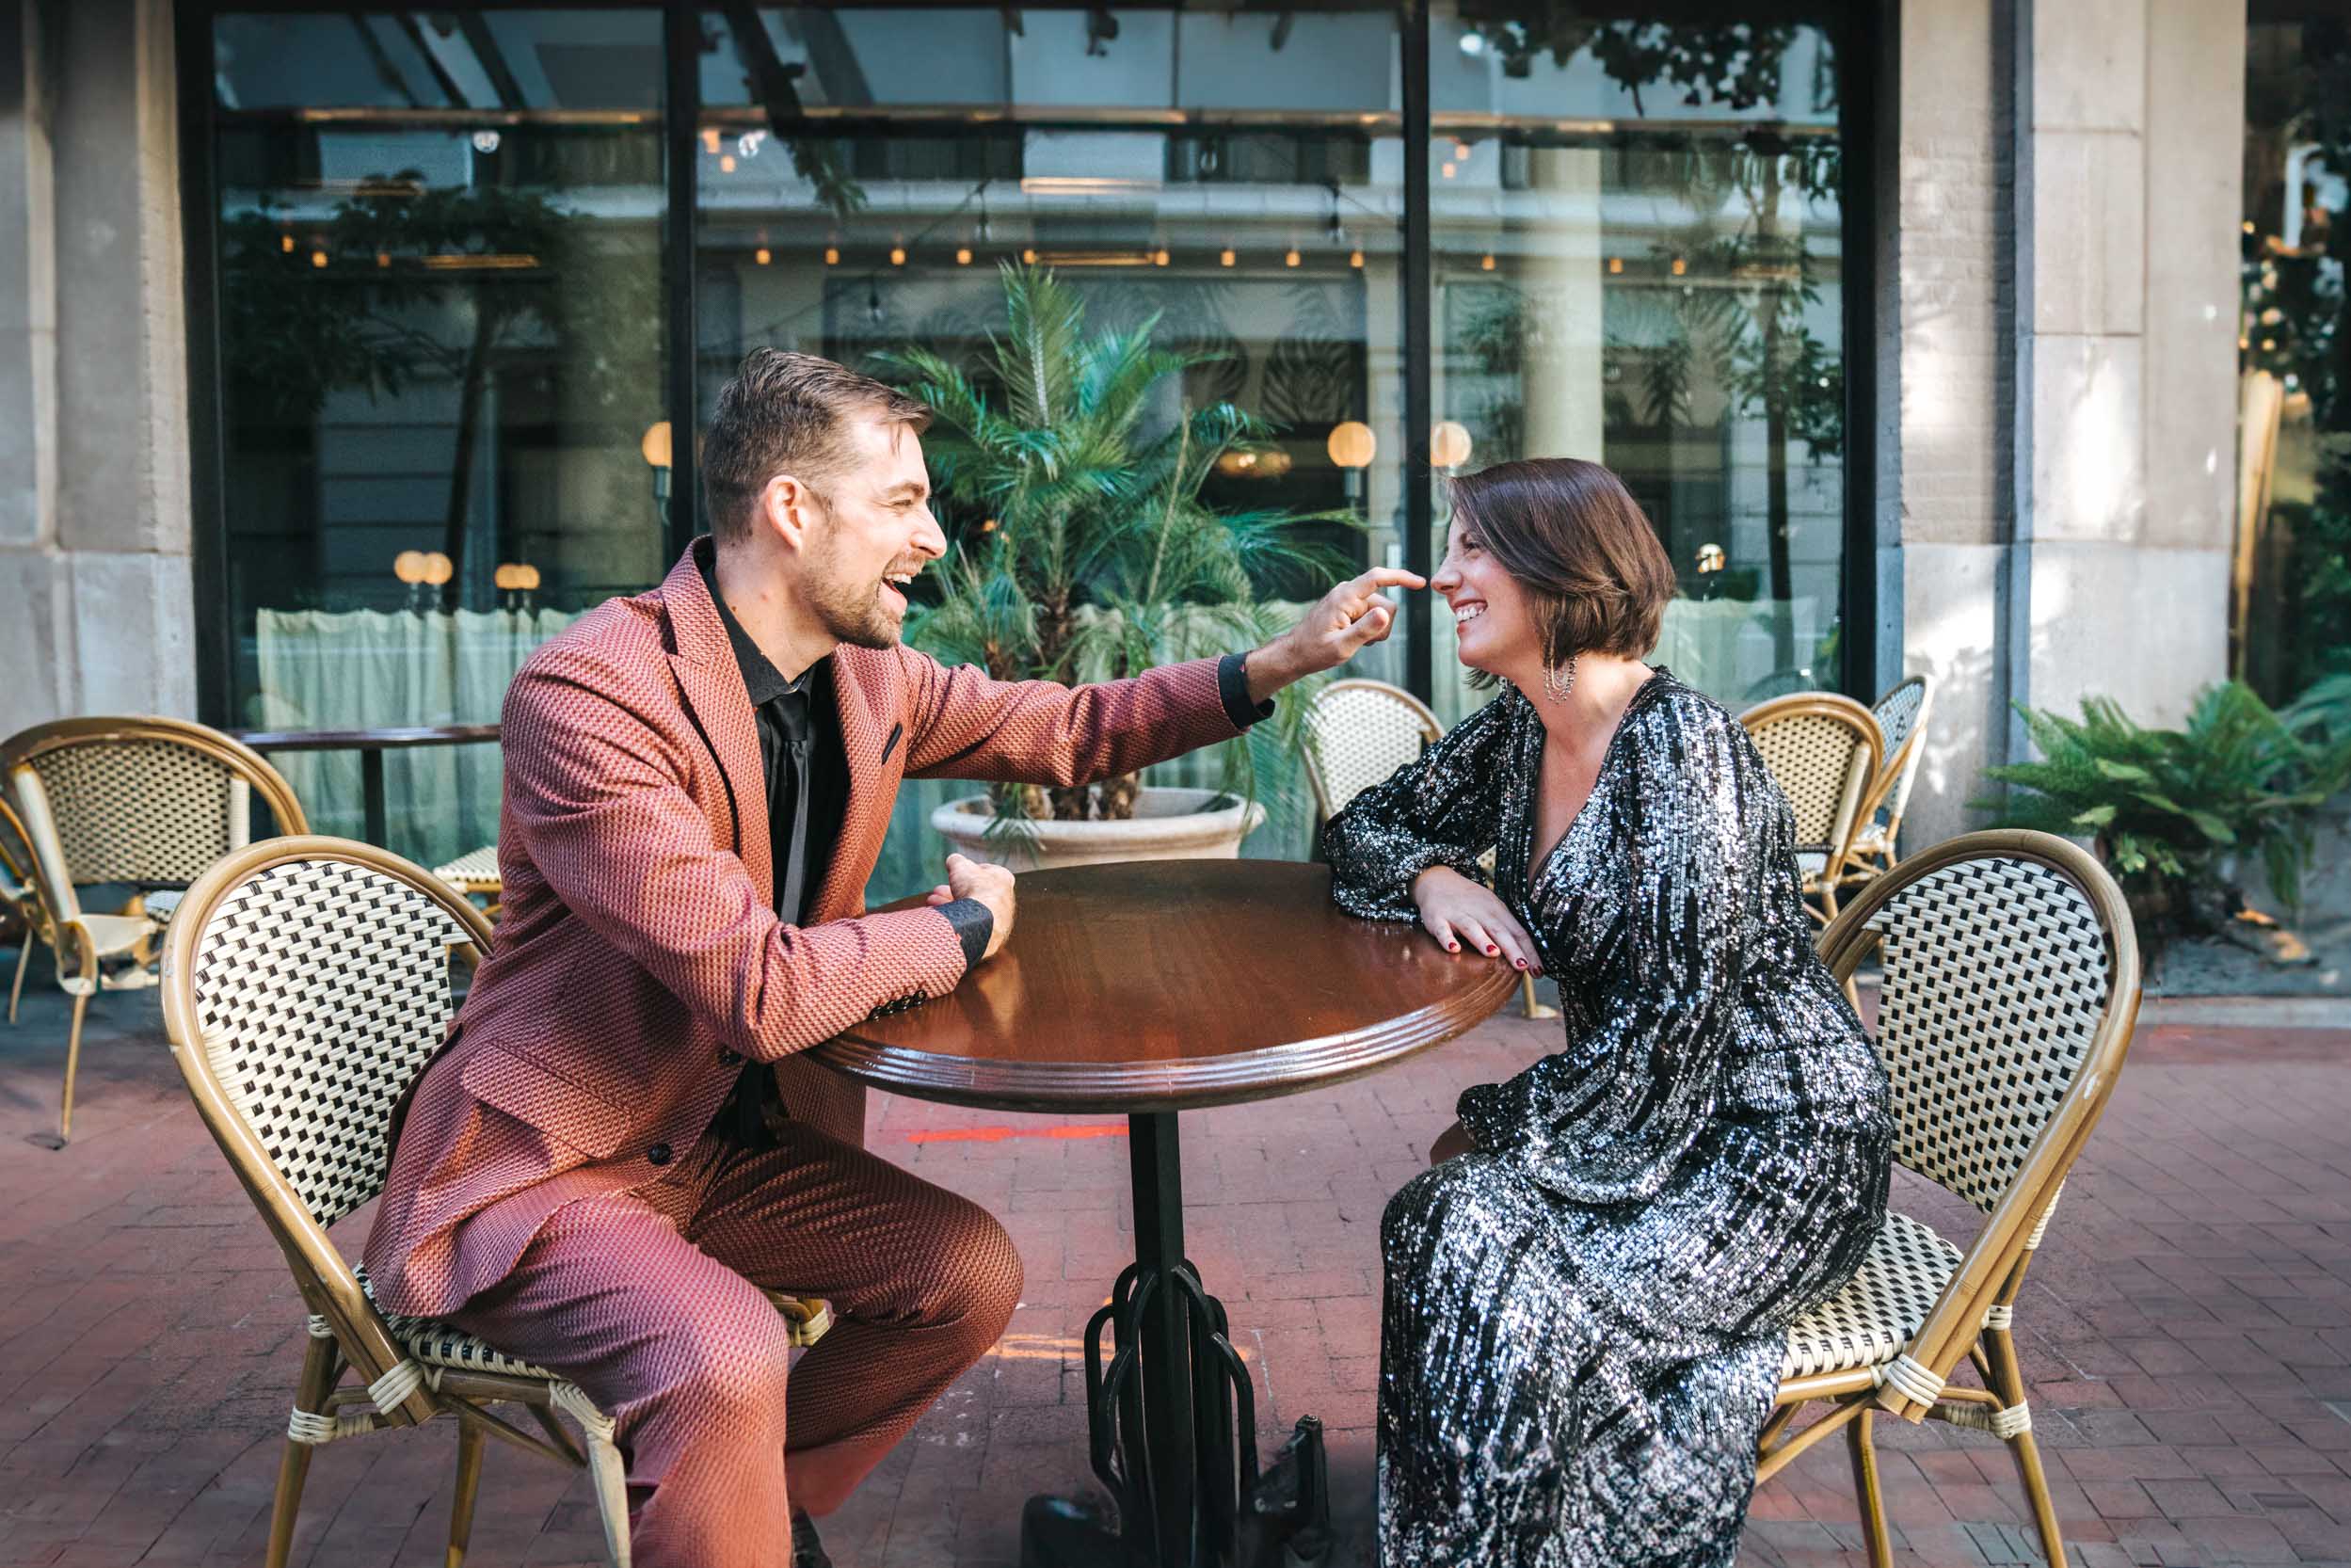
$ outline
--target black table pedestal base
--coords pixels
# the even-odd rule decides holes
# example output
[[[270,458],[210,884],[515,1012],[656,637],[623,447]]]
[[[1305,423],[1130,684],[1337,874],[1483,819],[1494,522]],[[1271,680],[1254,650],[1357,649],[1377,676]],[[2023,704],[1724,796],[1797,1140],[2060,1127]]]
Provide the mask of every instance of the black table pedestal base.
[[[1066,1500],[1032,1497],[1023,1513],[1022,1568],[1246,1568],[1271,1546],[1271,1560],[1313,1564],[1328,1553],[1327,1506],[1319,1424],[1306,1418],[1283,1452],[1279,1476],[1261,1476],[1257,1464],[1254,1386],[1230,1339],[1227,1315],[1184,1256],[1180,1160],[1176,1114],[1162,1112],[1129,1116],[1137,1260],[1121,1272],[1107,1304],[1088,1322],[1085,1339],[1090,1463],[1118,1510],[1115,1530]]]

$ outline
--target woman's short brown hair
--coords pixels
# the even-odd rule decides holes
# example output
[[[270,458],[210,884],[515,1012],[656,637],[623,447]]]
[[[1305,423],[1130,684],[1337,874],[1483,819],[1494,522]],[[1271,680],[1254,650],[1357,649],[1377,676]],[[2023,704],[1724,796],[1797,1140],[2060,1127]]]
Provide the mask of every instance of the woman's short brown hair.
[[[1485,548],[1530,595],[1547,663],[1558,664],[1585,652],[1639,659],[1656,644],[1664,607],[1676,591],[1674,570],[1651,521],[1616,475],[1601,464],[1575,458],[1537,458],[1502,463],[1453,480],[1450,490],[1453,514],[1477,531]],[[1472,682],[1490,685],[1495,678],[1478,671]]]

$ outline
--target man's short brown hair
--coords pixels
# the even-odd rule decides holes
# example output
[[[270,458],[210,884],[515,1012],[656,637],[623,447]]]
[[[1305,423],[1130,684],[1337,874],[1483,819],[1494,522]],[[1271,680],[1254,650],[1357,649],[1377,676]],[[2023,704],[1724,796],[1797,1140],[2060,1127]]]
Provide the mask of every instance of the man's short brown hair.
[[[700,472],[706,508],[714,536],[725,542],[748,536],[758,500],[771,480],[788,472],[823,496],[823,486],[837,475],[849,457],[848,422],[856,413],[921,432],[933,417],[927,406],[878,381],[818,356],[765,347],[749,353],[718,396],[702,446]]]
[[[1582,652],[1639,659],[1655,647],[1665,605],[1675,594],[1675,575],[1667,552],[1643,510],[1611,471],[1597,463],[1573,458],[1540,458],[1499,464],[1452,481],[1453,513],[1478,531],[1485,548],[1529,593],[1547,664],[1559,664]]]

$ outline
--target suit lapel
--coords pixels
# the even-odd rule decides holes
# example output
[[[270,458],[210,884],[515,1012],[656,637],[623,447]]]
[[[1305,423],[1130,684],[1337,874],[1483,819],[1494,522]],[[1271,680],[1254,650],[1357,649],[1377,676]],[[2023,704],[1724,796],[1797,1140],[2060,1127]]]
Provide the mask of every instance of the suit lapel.
[[[768,907],[774,904],[774,887],[767,796],[756,722],[731,647],[699,568],[696,552],[710,548],[708,538],[696,539],[664,580],[661,592],[673,640],[669,660],[690,716],[710,745],[724,778],[734,820],[732,845]]]

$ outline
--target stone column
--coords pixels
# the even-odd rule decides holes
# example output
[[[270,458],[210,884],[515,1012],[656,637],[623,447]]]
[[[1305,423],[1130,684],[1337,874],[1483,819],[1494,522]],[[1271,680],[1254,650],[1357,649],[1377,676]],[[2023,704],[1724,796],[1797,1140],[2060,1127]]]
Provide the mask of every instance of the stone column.
[[[1906,842],[1924,845],[1964,830],[1984,765],[2005,757],[2006,677],[2000,666],[2003,585],[2010,523],[2008,417],[2012,309],[2003,279],[2010,232],[2011,160],[2007,144],[2007,91],[1997,0],[1907,0],[1901,8],[1898,79],[1890,103],[1896,118],[1895,239],[1890,312],[1898,338],[1894,378],[1881,379],[1881,394],[1894,402],[1898,494],[1903,674],[1925,673],[1938,682],[1927,747],[1906,820]]]
[[[79,0],[72,6],[16,0],[0,7],[0,663],[12,676],[0,689],[0,734],[64,713],[144,712],[191,715],[195,711],[185,354],[172,23],[168,0]]]

